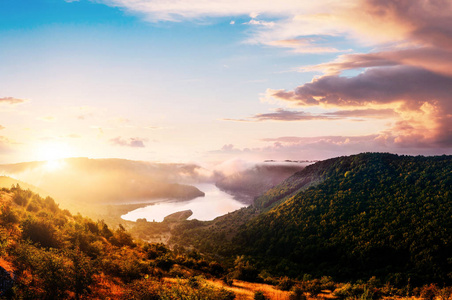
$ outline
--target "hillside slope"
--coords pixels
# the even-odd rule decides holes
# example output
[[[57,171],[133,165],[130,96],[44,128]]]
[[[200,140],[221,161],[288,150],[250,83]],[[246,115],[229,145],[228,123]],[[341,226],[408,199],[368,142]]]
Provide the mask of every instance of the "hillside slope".
[[[332,159],[314,164],[297,173],[256,200],[255,205],[206,224],[185,223],[176,234],[175,242],[190,242],[204,251],[231,257],[238,254],[247,254],[260,269],[276,274],[297,277],[307,273],[317,276],[329,275],[339,280],[366,279],[375,276],[393,283],[406,284],[408,280],[417,285],[426,282],[451,283],[452,279],[452,156],[428,157],[414,157],[375,153],[368,153]]]
[[[219,263],[204,260],[198,253],[180,248],[176,251],[172,251],[163,244],[151,244],[133,240],[130,234],[121,226],[116,229],[110,228],[102,221],[95,222],[80,215],[73,215],[67,210],[62,211],[51,197],[43,198],[32,192],[16,186],[10,189],[0,188],[0,299],[195,299],[234,299],[234,293],[209,284],[196,275],[217,279],[225,274],[225,270]]]

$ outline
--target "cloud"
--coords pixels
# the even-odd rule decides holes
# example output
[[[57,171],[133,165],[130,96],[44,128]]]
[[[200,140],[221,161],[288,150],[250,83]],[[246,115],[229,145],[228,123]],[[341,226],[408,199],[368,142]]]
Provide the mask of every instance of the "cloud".
[[[11,152],[11,150],[10,146],[12,143],[9,139],[3,136],[0,136],[0,154],[7,153]]]
[[[256,121],[266,121],[270,120],[275,121],[298,121],[319,120],[324,120],[333,119],[335,118],[319,114],[317,115],[312,114],[301,111],[290,111],[279,108],[273,113],[257,114],[251,118]]]
[[[452,149],[446,146],[442,147],[438,147],[421,143],[413,143],[410,139],[411,147],[404,147],[401,143],[407,141],[401,141],[398,136],[393,135],[389,132],[376,134],[357,136],[330,136],[298,137],[294,136],[270,138],[261,139],[262,142],[268,143],[268,145],[260,147],[240,149],[235,147],[212,151],[212,154],[219,155],[223,154],[226,157],[234,157],[243,159],[256,158],[264,159],[284,160],[288,159],[295,160],[320,160],[345,155],[349,155],[364,152],[388,152],[401,154],[414,155],[422,154],[425,155],[433,155],[452,154]]]
[[[401,134],[400,138],[406,142],[409,137],[413,140],[418,140],[422,137],[421,141],[427,143],[452,145],[452,136],[451,132],[452,124],[451,116],[452,112],[452,78],[417,68],[399,66],[397,67],[372,68],[354,77],[324,76],[298,87],[292,91],[278,90],[268,90],[267,93],[270,97],[299,106],[315,106],[345,108],[370,108],[374,107],[394,110],[402,118],[399,122],[412,124],[409,131],[398,126],[393,127],[394,131]]]
[[[375,119],[392,118],[399,115],[392,109],[371,109],[341,110],[337,111],[314,114],[308,112],[300,111],[286,110],[282,108],[278,108],[272,113],[257,114],[247,119],[222,119],[226,121],[251,122],[274,121],[302,121],[325,120],[336,120],[350,118],[377,118]]]
[[[267,45],[279,47],[292,49],[292,52],[297,53],[331,53],[340,52],[342,51],[333,47],[321,46],[315,44],[319,41],[319,39],[309,38],[300,38],[296,39],[291,39],[279,40],[271,41],[266,43]],[[344,50],[347,51],[349,50]]]
[[[1,125],[0,126],[0,130],[5,129],[5,127]]]
[[[421,68],[447,76],[452,76],[452,51],[444,49],[429,47],[422,47],[418,48],[398,50],[394,51],[387,51],[365,54],[348,54],[339,56],[336,60],[329,62],[312,66],[304,66],[297,69],[302,72],[320,71],[328,75],[339,75],[343,70],[358,69],[376,67],[385,67],[401,65],[412,66]]]
[[[265,43],[270,41],[285,40],[316,35],[335,36],[346,36],[368,44],[377,45],[384,43],[414,43],[444,48],[452,45],[450,37],[452,8],[449,0],[400,1],[394,0],[324,0],[310,1],[286,0],[277,2],[268,0],[218,0],[214,1],[194,0],[179,1],[155,0],[99,0],[97,1],[111,6],[123,8],[131,12],[136,13],[153,22],[164,21],[179,21],[218,17],[249,16],[258,25],[273,23],[273,26],[260,26],[253,38],[256,42]],[[272,19],[265,22],[264,18]],[[259,16],[261,20],[254,20]]]
[[[421,69],[409,67],[394,67],[390,68],[372,68],[354,77],[329,76],[325,76],[315,79],[311,82],[297,87],[294,91],[276,90],[267,90],[268,95],[284,101],[292,102],[297,105],[305,106],[361,107],[370,104],[385,104],[397,102],[405,102],[407,105],[419,107],[422,103],[437,100],[441,100],[448,102],[452,88],[452,78],[440,75]]]
[[[377,109],[370,108],[366,109],[343,110],[341,110],[322,114],[328,116],[333,116],[336,118],[373,118],[377,119],[392,118],[399,116],[393,109]]]
[[[292,89],[267,89],[267,99],[274,99],[295,107],[317,107],[338,109],[336,114],[312,114],[301,111],[278,110],[274,112],[255,115],[249,118],[234,121],[288,121],[346,119],[362,113],[361,118],[393,118],[391,126],[376,133],[379,141],[389,141],[393,147],[452,147],[452,2],[448,0],[423,0],[419,1],[397,0],[326,0],[310,1],[288,0],[277,2],[268,0],[214,1],[193,0],[181,1],[153,0],[98,0],[108,5],[120,7],[143,16],[150,21],[179,21],[218,17],[251,17],[248,42],[275,47],[286,48],[299,53],[332,53],[342,51],[337,45],[353,42],[360,46],[372,46],[372,52],[343,54],[331,61],[312,66],[292,66],[301,71],[322,71],[324,75]],[[342,75],[345,70],[354,70],[362,73],[348,77]]]
[[[391,18],[395,25],[406,28],[407,38],[413,42],[419,44],[432,46],[436,47],[452,49],[452,3],[448,0],[401,1],[391,0],[369,0],[364,2],[367,10],[371,15],[386,19]]]
[[[71,112],[78,120],[85,120],[94,116],[97,114],[101,113],[101,109],[100,111],[98,108],[90,106],[71,106],[73,107],[68,107],[68,108]]]
[[[292,15],[297,12],[303,12],[307,13],[325,10],[326,5],[329,3],[328,10],[332,7],[338,7],[342,5],[339,1],[319,0],[313,3],[304,1],[288,0],[278,3],[268,0],[247,0],[243,1],[233,0],[234,1],[226,0],[207,1],[199,0],[173,1],[161,0],[98,0],[110,6],[121,7],[133,12],[145,15],[148,20],[153,21],[179,21],[187,19],[197,19],[209,17],[240,16],[249,16],[254,19],[261,15],[284,16]]]
[[[115,137],[117,138],[110,139],[110,143],[113,145],[123,146],[135,148],[144,148],[145,146],[144,142],[146,141],[143,139],[138,138],[134,138],[124,139],[120,137]]]
[[[275,26],[275,22],[267,22],[267,21],[251,19],[249,22],[246,22],[242,24],[252,25],[261,26],[270,28]]]
[[[48,122],[55,122],[56,120],[57,119],[53,116],[45,116],[37,118],[38,120]]]
[[[4,98],[0,98],[0,105],[1,103],[10,104],[18,104],[26,102],[27,100],[11,97],[2,97]]]

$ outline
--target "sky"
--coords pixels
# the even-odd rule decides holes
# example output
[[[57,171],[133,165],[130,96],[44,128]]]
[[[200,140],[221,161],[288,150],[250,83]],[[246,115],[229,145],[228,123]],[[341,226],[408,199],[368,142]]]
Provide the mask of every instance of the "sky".
[[[58,159],[65,157],[114,158],[162,162],[219,162],[234,159],[262,161],[268,159],[314,160],[366,152],[388,152],[413,155],[439,155],[452,153],[452,5],[450,0],[280,0],[218,0],[0,0],[0,163]]]

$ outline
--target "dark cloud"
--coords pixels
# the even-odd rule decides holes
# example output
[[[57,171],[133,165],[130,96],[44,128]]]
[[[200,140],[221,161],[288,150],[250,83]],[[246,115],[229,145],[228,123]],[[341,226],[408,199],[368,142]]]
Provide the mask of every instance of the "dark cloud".
[[[410,67],[400,67],[380,68],[372,68],[354,77],[330,76],[324,76],[311,82],[298,87],[293,91],[275,90],[270,90],[270,95],[281,100],[288,101],[301,106],[311,106],[324,105],[352,107],[360,107],[372,104],[387,104],[402,101],[411,106],[419,107],[422,103],[432,101],[449,101],[452,90],[452,78],[433,73],[422,69]]]
[[[110,139],[110,143],[114,145],[131,147],[136,148],[141,148],[145,147],[144,142],[146,140],[138,138],[134,138],[124,139],[120,137],[115,137],[117,138]]]
[[[20,99],[12,97],[2,97],[4,98],[0,98],[0,103],[13,104],[17,104],[22,103],[27,101],[23,99]]]

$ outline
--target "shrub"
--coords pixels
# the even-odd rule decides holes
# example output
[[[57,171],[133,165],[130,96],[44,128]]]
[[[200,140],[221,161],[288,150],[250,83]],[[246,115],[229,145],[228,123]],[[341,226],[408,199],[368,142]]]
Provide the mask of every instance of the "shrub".
[[[306,300],[307,298],[304,293],[302,289],[298,286],[295,286],[291,289],[293,290],[291,294],[289,296],[289,300]]]
[[[431,285],[427,285],[423,286],[420,292],[420,295],[423,299],[428,300],[434,300],[438,291],[438,287],[434,284],[429,284]]]
[[[42,247],[53,248],[59,248],[60,244],[60,237],[58,232],[51,222],[48,220],[40,218],[39,219],[29,218],[24,221],[22,225],[23,232],[23,236],[26,240],[27,238],[36,243],[39,243]]]
[[[328,290],[333,291],[335,288],[335,284],[333,280],[332,281],[332,277],[328,276],[324,276],[320,278],[321,288],[323,290]]]
[[[285,276],[281,278],[280,279],[278,283],[277,288],[284,291],[289,291],[294,285],[294,281],[288,277],[286,276]]]
[[[258,271],[244,256],[241,256],[237,257],[234,263],[234,278],[245,281],[251,282],[255,282],[258,276]]]
[[[147,280],[137,280],[127,286],[126,290],[122,297],[125,300],[158,300],[162,298],[159,296],[161,287],[159,282],[155,281]]]
[[[3,205],[1,208],[0,220],[3,225],[9,225],[13,224],[18,223],[19,219],[19,218],[16,212],[9,206],[11,205]]]
[[[313,279],[315,280],[306,281],[302,282],[302,287],[304,291],[309,293],[312,297],[316,297],[321,291],[321,284],[319,279]]]
[[[267,300],[267,298],[264,293],[265,292],[260,291],[256,291],[254,294],[254,300]]]

